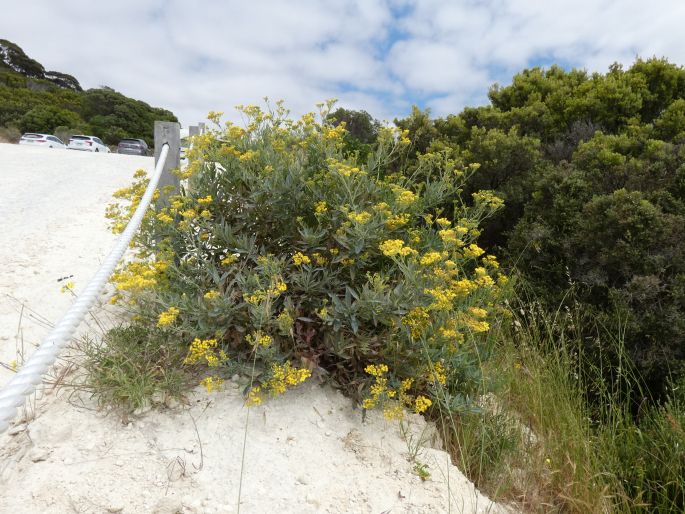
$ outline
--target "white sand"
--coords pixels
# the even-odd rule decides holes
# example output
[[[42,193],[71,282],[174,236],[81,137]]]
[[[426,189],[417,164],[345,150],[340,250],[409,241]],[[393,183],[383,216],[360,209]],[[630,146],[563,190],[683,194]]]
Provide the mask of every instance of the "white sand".
[[[250,410],[249,425],[245,433],[247,409],[242,405],[241,384],[229,381],[223,392],[208,395],[199,389],[191,394],[189,405],[148,412],[125,426],[117,417],[97,412],[87,397],[75,405],[73,391],[67,388],[41,395],[32,420],[13,426],[14,435],[0,435],[0,513],[96,513],[107,512],[212,513],[237,512],[239,480],[243,477],[240,511],[246,513],[376,513],[505,512],[504,508],[489,501],[451,464],[446,453],[429,448],[420,449],[418,459],[428,467],[431,477],[423,483],[413,471],[406,439],[400,436],[397,423],[389,423],[373,412],[363,424],[359,410],[338,393],[313,383]],[[60,292],[59,278],[73,274],[77,292],[84,287],[115,240],[107,231],[103,212],[114,190],[128,184],[136,167],[152,168],[151,158],[87,154],[0,144],[0,163],[2,244],[0,253],[0,362],[13,360],[21,337],[27,356],[49,329],[25,310],[17,338],[21,303],[53,323],[59,319],[73,298]],[[409,417],[415,440],[430,433],[420,416]],[[6,382],[10,372],[0,370],[0,384]],[[246,433],[245,460],[241,464]]]

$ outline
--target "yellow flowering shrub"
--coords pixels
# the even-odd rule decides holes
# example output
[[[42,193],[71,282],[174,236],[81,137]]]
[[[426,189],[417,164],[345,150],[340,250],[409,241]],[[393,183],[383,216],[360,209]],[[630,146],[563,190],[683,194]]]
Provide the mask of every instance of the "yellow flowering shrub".
[[[344,152],[344,127],[334,127],[326,120],[331,103],[325,104],[318,116],[312,113],[291,120],[281,102],[264,110],[254,106],[240,107],[245,125],[221,124],[219,113],[212,113],[216,128],[193,139],[181,193],[155,205],[134,242],[139,259],[114,277],[121,294],[133,297],[138,315],[155,329],[170,331],[187,346],[186,365],[211,367],[213,374],[202,382],[208,390],[217,390],[222,375],[251,369],[253,388],[247,392],[247,403],[253,406],[306,380],[318,369],[368,408],[378,407],[392,420],[401,417],[405,409],[421,413],[437,409],[453,412],[466,407],[480,380],[479,370],[487,355],[488,336],[504,297],[507,278],[499,274],[497,260],[477,246],[480,222],[501,206],[498,198],[488,192],[474,197],[474,202],[462,202],[459,196],[464,180],[476,168],[462,169],[442,154],[427,154],[419,159],[419,171],[408,178],[402,168],[409,147],[406,133],[387,127],[380,130],[378,141],[363,162]],[[124,222],[128,207],[111,207],[113,222]],[[140,185],[127,189],[133,204],[139,196]]]

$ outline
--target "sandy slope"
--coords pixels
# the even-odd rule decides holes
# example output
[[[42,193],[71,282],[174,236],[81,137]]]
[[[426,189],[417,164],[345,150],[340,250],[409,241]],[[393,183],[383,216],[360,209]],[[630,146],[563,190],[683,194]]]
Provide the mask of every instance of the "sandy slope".
[[[388,423],[374,412],[362,423],[360,412],[338,393],[312,383],[249,411],[243,406],[241,392],[244,385],[232,380],[222,392],[210,396],[199,390],[192,394],[188,405],[151,411],[125,425],[114,416],[96,412],[89,400],[67,389],[44,392],[36,404],[35,417],[26,424],[18,421],[9,434],[0,435],[0,513],[198,512],[237,512],[239,481],[243,477],[240,511],[247,513],[379,513],[501,512],[505,510],[478,493],[441,451],[424,447],[417,458],[427,465],[432,477],[423,483],[412,470],[406,437],[401,437],[396,423]],[[0,144],[0,180],[3,186],[0,214],[4,244],[0,249],[0,361],[7,362],[15,357],[21,303],[53,323],[65,311],[71,298],[59,292],[58,278],[74,274],[77,290],[85,285],[113,242],[102,214],[113,190],[127,184],[136,167],[151,167],[152,159],[113,155],[94,155]],[[47,331],[46,325],[24,311],[20,332],[27,352]],[[414,441],[430,434],[420,416],[410,418]],[[0,373],[0,384],[7,380],[9,372]],[[241,460],[246,439],[244,465]]]

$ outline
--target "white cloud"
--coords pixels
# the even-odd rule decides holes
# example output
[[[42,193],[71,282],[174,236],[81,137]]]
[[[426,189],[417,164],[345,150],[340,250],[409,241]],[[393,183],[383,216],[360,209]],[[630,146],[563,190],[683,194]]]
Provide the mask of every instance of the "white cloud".
[[[685,64],[685,49],[680,36],[685,20],[685,3],[680,0],[654,0],[648,3],[631,0],[452,0],[293,0],[281,3],[275,0],[240,1],[121,0],[114,3],[44,3],[39,10],[34,4],[0,0],[0,36],[15,42],[48,68],[74,74],[86,88],[106,84],[126,94],[174,111],[185,125],[202,119],[208,110],[231,110],[235,104],[259,102],[262,97],[284,98],[295,114],[311,110],[318,101],[337,96],[346,107],[364,109],[383,120],[407,114],[412,100],[431,107],[437,115],[458,111],[466,104],[485,100],[488,86],[495,81],[507,83],[513,73],[539,62],[556,62],[602,71],[615,60],[629,65],[636,56],[666,56],[673,62]]]

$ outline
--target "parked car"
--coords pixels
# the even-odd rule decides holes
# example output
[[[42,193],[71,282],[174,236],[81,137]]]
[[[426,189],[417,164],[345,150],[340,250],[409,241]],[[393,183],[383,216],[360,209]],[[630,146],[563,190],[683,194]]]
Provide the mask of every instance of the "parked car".
[[[143,139],[139,139],[127,138],[128,139],[123,139],[118,143],[117,153],[122,154],[140,155],[145,156],[149,155],[149,151],[147,143]]]
[[[20,138],[19,144],[23,145],[40,146],[51,148],[57,148],[66,149],[67,147],[60,139],[52,135],[35,133],[26,133]]]
[[[85,151],[110,153],[110,149],[98,138],[94,136],[82,135],[75,135],[70,138],[67,148],[69,149]]]

